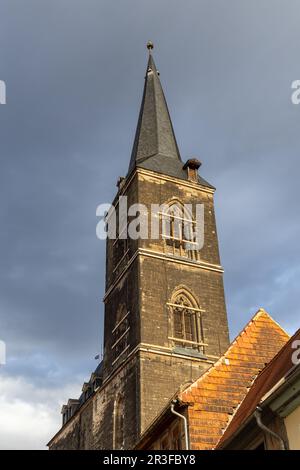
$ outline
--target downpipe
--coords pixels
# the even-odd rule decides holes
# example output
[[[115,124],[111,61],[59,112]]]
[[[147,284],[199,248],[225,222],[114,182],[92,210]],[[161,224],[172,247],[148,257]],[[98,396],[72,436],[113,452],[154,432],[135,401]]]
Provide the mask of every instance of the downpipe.
[[[189,450],[189,446],[188,431],[187,418],[183,415],[179,413],[174,409],[176,402],[177,401],[173,401],[171,404],[171,412],[178,417],[183,420],[184,426],[185,444],[186,451],[187,450]]]
[[[273,431],[265,425],[263,423],[261,418],[262,412],[263,411],[261,407],[257,406],[256,410],[255,410],[254,414],[257,424],[262,431],[272,436],[280,442],[280,450],[288,450],[285,442],[283,438],[278,434]]]

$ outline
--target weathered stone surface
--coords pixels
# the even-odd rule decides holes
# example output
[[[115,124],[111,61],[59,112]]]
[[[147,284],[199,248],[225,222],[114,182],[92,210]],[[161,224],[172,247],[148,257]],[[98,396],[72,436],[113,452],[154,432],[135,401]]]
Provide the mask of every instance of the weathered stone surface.
[[[77,412],[52,441],[50,445],[51,449],[110,449],[114,447],[114,418],[116,397],[123,396],[125,404],[123,449],[133,447],[141,434],[179,388],[196,380],[228,347],[228,332],[222,273],[220,265],[213,201],[213,193],[197,184],[191,184],[139,169],[125,190],[124,195],[128,195],[128,204],[140,202],[150,209],[151,204],[167,203],[174,198],[182,203],[194,204],[203,203],[205,207],[205,242],[198,262],[191,262],[187,257],[175,258],[166,252],[164,240],[129,240],[125,253],[115,254],[116,244],[113,239],[107,241],[106,285],[104,339],[104,384]],[[205,357],[196,357],[192,350],[186,350],[185,355],[176,354],[170,335],[171,321],[168,305],[173,292],[179,286],[184,286],[191,292],[205,311],[202,315],[203,334],[205,343]],[[115,339],[112,333],[121,316],[128,311],[129,327],[127,352],[115,361],[112,348]]]

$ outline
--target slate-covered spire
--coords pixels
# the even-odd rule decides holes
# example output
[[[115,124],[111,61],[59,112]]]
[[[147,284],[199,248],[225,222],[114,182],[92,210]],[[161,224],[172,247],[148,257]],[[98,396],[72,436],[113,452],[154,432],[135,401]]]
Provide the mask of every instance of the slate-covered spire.
[[[156,68],[151,52],[153,46],[151,42],[146,45],[149,50],[149,58],[146,72],[144,89],[142,101],[136,133],[131,158],[129,169],[129,174],[135,166],[141,167],[161,173],[182,177],[185,173],[182,169],[183,163],[182,163],[175,136],[167,105],[160,81],[159,74]]]
[[[188,170],[189,162],[198,162],[197,170],[201,163],[194,159],[189,159],[184,165],[181,159],[176,140],[167,104],[160,81],[159,74],[156,68],[152,55],[153,44],[148,42],[147,47],[149,51],[149,58],[146,72],[144,89],[142,101],[129,168],[128,175],[137,167],[144,168],[156,172],[182,179],[190,179]],[[214,188],[197,173],[193,179],[202,185],[212,188]]]

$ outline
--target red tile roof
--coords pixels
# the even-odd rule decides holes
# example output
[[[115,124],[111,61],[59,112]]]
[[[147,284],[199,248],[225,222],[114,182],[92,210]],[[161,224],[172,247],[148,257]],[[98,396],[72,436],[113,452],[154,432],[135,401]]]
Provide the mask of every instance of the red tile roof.
[[[260,309],[232,343],[224,355],[194,383],[177,396],[182,403],[189,403],[188,409],[189,425],[191,449],[196,450],[212,449],[216,447],[237,408],[243,401],[251,385],[258,374],[289,339],[288,335],[268,314],[265,310]]]
[[[274,358],[269,363],[258,376],[252,385],[250,390],[238,409],[219,443],[220,446],[233,435],[247,418],[250,417],[263,397],[278,383],[280,379],[284,378],[291,369],[295,367],[295,365],[292,361],[292,356],[295,351],[293,344],[295,340],[300,340],[300,328],[282,348]]]

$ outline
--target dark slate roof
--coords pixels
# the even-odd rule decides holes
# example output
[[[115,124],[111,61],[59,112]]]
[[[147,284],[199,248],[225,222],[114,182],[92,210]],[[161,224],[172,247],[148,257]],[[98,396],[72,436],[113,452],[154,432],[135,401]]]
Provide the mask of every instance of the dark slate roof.
[[[101,361],[97,366],[94,372],[95,374],[95,375],[99,376],[99,377],[103,375],[103,361]]]
[[[129,166],[128,175],[132,172],[135,167],[144,168],[153,171],[182,179],[187,179],[187,170],[183,170],[183,164],[177,144],[168,108],[157,70],[152,56],[150,53],[146,72],[144,89],[140,112]],[[212,188],[212,186],[199,176],[199,183],[205,186]]]

